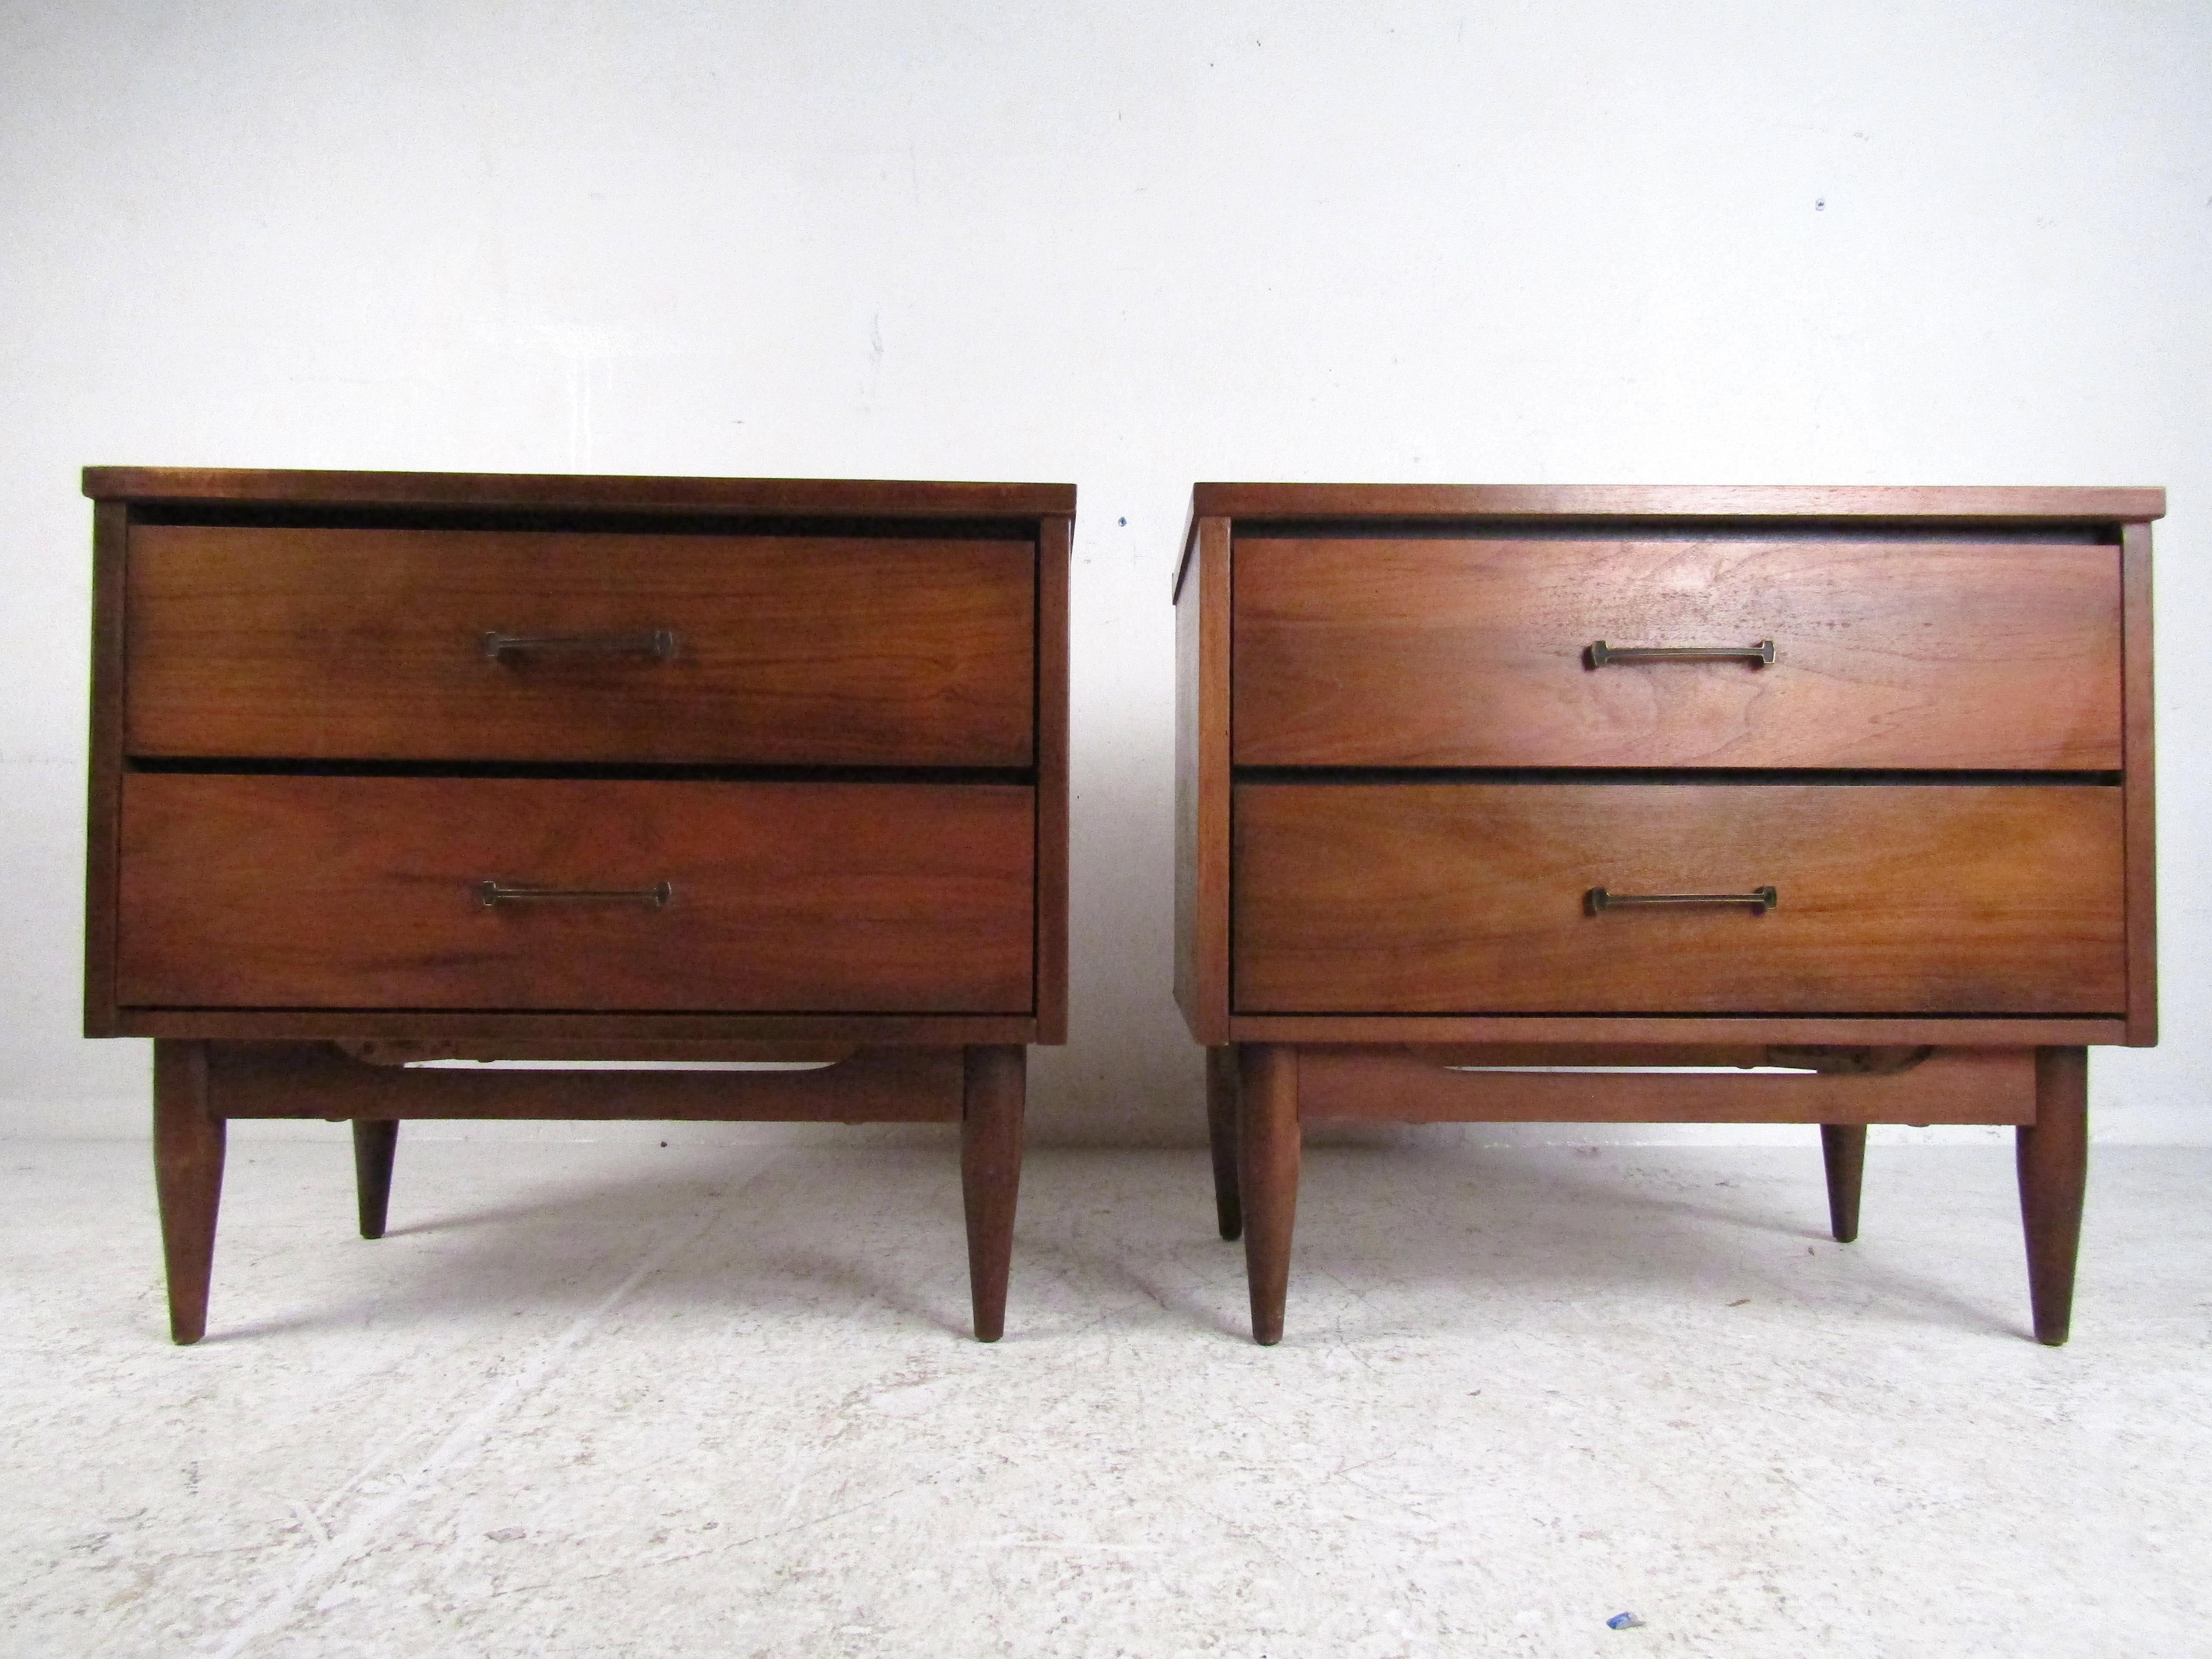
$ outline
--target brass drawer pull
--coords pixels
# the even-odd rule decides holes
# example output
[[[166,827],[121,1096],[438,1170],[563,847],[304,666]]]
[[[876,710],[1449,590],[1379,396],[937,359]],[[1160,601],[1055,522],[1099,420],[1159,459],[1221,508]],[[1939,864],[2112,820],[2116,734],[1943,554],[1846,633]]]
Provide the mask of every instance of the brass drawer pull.
[[[571,889],[505,884],[488,879],[479,884],[476,891],[485,908],[493,908],[503,902],[639,902],[658,908],[668,907],[673,898],[671,883],[663,880],[648,888],[635,890]]]
[[[1774,641],[1768,639],[1747,647],[1613,647],[1601,639],[1589,647],[1586,654],[1591,668],[1645,663],[1740,661],[1771,665],[1776,659]]]
[[[488,661],[501,662],[511,656],[528,654],[594,657],[637,656],[664,662],[675,657],[678,642],[672,629],[657,629],[645,633],[622,635],[530,635],[488,631],[483,636],[483,652]]]
[[[1778,908],[1778,892],[1774,885],[1765,885],[1745,894],[1662,894],[1637,895],[1613,893],[1602,886],[1590,889],[1585,896],[1589,914],[1598,915],[1610,908],[1629,906],[1697,905],[1747,905],[1760,915]]]

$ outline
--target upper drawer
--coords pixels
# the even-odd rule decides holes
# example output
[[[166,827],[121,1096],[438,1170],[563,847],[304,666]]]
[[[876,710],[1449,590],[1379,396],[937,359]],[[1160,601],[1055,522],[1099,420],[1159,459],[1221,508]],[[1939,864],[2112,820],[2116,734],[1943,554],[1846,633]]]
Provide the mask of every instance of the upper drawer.
[[[1036,552],[1030,542],[447,530],[275,529],[141,525],[131,531],[127,568],[127,750],[139,756],[1018,767],[1032,763]]]
[[[2106,770],[2121,767],[2119,582],[2116,548],[2081,544],[1817,540],[1284,539],[1239,537],[1233,562],[1233,761],[1241,765],[1462,767],[1760,767]],[[1591,647],[1747,647],[1772,641],[1773,662],[1644,659],[1596,665]]]

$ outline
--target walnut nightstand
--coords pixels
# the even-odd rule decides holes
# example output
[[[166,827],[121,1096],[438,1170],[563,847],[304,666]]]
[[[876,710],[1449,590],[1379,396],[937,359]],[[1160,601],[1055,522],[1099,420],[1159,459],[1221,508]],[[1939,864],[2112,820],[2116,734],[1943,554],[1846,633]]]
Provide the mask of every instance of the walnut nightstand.
[[[1026,1044],[1065,1041],[1067,581],[1074,491],[1068,486],[94,468],[95,601],[86,989],[88,1034],[154,1037],[156,1159],[174,1339],[203,1334],[228,1118],[352,1119],[364,1235],[381,1235],[398,1121],[410,1117],[959,1121],[976,1336],[1000,1335],[1019,1164]],[[781,1062],[786,1069],[598,1071],[410,1068],[439,1060]]]
[[[1223,1236],[1245,1235],[1255,1337],[1273,1343],[1282,1329],[1303,1124],[1322,1120],[1779,1121],[1821,1126],[1834,1236],[1854,1238],[1869,1122],[2014,1124],[2037,1337],[2066,1340],[2085,1163],[2086,1044],[2155,1042],[2149,524],[2165,510],[2160,489],[1470,487],[1199,484],[1178,568],[1177,1000],[1209,1058],[1209,1110]],[[1762,1067],[1742,1078],[1664,1068]]]

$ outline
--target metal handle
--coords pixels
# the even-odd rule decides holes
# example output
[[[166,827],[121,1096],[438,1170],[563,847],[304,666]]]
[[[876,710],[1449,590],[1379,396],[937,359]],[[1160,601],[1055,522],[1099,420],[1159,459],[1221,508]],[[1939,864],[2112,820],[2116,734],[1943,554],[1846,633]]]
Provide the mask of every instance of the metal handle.
[[[1765,885],[1745,894],[1662,894],[1638,895],[1613,893],[1601,886],[1589,889],[1585,897],[1589,913],[1595,915],[1609,908],[1629,906],[1697,905],[1747,905],[1760,915],[1778,907],[1778,892],[1773,885]]]
[[[1589,647],[1587,654],[1590,667],[1661,662],[1742,661],[1771,665],[1776,659],[1774,641],[1768,639],[1747,647],[1613,647],[1601,639]]]
[[[640,902],[658,908],[668,907],[672,899],[672,885],[665,879],[642,890],[569,889],[523,884],[510,884],[488,879],[479,884],[477,891],[483,904],[489,908],[503,902]]]
[[[483,653],[489,661],[499,662],[512,655],[528,654],[597,657],[639,656],[665,662],[677,653],[678,638],[672,629],[658,629],[646,632],[627,635],[532,635],[489,631],[483,635]]]

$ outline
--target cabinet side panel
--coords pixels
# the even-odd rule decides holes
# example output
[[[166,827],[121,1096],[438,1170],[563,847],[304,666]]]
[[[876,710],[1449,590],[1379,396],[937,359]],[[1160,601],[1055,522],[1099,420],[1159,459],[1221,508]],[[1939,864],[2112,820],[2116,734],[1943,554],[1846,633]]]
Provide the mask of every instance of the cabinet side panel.
[[[2153,1046],[2157,1042],[2154,787],[2150,526],[2147,522],[2124,526],[2121,548],[2123,630],[2125,890],[2128,985],[2126,1013],[2127,1046]]]
[[[124,593],[129,507],[123,502],[100,501],[94,508],[92,646],[85,894],[83,1027],[88,1037],[117,1034],[114,982],[118,830],[125,671]]]
[[[1041,521],[1038,542],[1036,684],[1036,1012],[1039,1042],[1055,1044],[1066,1042],[1068,935],[1069,574],[1073,523],[1067,518],[1048,517]]]
[[[1230,525],[1226,518],[1200,517],[1194,523],[1192,562],[1177,591],[1176,999],[1196,1041],[1214,1047],[1228,1042]]]

